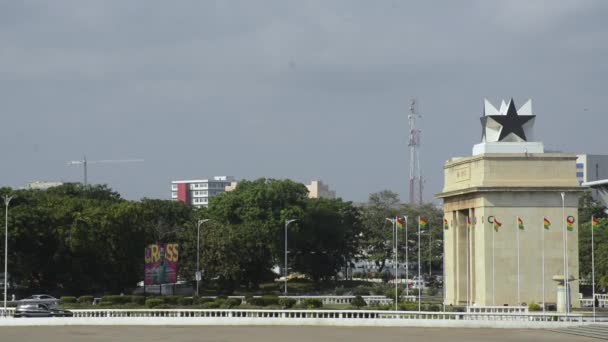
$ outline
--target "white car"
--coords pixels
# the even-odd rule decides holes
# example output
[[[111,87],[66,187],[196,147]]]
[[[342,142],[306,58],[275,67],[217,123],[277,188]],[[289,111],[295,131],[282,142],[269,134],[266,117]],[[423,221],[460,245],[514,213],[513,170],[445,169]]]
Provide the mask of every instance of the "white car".
[[[57,306],[59,303],[59,299],[56,298],[49,295],[41,294],[37,294],[39,295],[33,295],[29,297],[22,299],[18,301],[20,304],[31,303],[49,304]]]

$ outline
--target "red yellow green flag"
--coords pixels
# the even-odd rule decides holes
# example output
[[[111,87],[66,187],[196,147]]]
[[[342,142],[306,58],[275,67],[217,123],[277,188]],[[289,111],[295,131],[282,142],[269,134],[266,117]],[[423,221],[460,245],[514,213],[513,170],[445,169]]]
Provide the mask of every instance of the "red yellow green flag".
[[[444,229],[444,230],[448,230],[449,228],[449,224],[447,218],[444,218],[444,223],[443,221]]]
[[[568,216],[566,220],[567,228],[568,231],[573,231],[574,229],[575,218],[572,216]]]
[[[599,218],[592,216],[592,229],[596,230],[599,229],[600,225],[600,223]]]
[[[396,219],[396,223],[399,229],[400,228],[404,228],[405,222],[405,218],[403,217],[397,217]]]
[[[517,217],[517,221],[518,227],[521,231],[522,230],[524,229],[524,225],[523,220],[519,217]]]
[[[472,230],[474,228],[471,217],[467,217],[467,225],[470,230]]]
[[[550,220],[546,217],[544,217],[543,220],[543,224],[545,229],[550,229],[551,224]]]
[[[494,224],[494,228],[497,232],[498,230],[502,225],[502,224],[495,216],[493,220]]]
[[[421,227],[422,228],[426,228],[428,224],[427,219],[423,217],[419,217],[419,223]]]

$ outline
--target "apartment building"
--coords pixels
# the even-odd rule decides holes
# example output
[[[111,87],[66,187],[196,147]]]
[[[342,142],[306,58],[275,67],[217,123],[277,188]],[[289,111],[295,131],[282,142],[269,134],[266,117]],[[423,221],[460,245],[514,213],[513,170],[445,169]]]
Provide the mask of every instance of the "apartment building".
[[[232,190],[236,187],[237,183],[233,176],[216,176],[206,179],[184,180],[171,181],[171,200],[180,201],[196,207],[208,206],[210,198],[220,193]]]

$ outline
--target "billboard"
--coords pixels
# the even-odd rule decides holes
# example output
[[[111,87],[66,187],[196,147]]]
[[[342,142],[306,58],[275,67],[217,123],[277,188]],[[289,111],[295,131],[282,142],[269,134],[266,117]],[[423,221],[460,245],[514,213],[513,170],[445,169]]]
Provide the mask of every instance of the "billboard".
[[[179,258],[178,245],[177,243],[158,243],[149,245],[145,249],[145,273],[144,284],[149,285],[173,283],[177,282],[178,258]]]

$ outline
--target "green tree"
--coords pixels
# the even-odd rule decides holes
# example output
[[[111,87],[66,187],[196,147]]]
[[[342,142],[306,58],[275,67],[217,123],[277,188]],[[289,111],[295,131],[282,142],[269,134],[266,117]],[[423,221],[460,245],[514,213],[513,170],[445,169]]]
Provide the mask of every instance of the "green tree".
[[[359,210],[353,206],[351,202],[345,202],[340,199],[307,199],[305,209],[305,216],[292,231],[289,235],[290,259],[293,270],[308,275],[313,281],[328,280],[335,276],[356,254],[359,247],[360,235],[363,229],[361,223]]]

